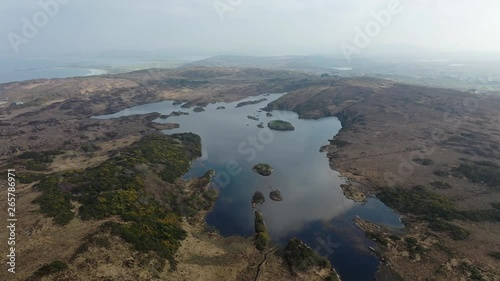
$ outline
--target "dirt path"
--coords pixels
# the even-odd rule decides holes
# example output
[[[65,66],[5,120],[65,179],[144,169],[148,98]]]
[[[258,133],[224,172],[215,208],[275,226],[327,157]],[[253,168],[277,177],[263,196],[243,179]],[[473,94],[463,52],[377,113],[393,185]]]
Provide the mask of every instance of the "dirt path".
[[[279,247],[274,247],[274,248],[265,253],[264,256],[263,260],[259,263],[257,270],[256,276],[254,280],[255,281],[257,281],[260,274],[261,268],[262,264],[263,265],[267,258],[268,254],[269,254],[277,250],[278,248]]]

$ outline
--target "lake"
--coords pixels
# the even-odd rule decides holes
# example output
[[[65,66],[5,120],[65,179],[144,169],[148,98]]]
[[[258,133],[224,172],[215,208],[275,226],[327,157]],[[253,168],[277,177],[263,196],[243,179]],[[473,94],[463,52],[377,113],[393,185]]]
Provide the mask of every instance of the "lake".
[[[184,177],[189,178],[200,176],[210,169],[216,170],[216,175],[212,182],[213,187],[219,189],[219,196],[213,209],[206,217],[206,223],[215,228],[224,236],[239,235],[248,237],[254,234],[254,217],[251,201],[254,191],[261,191],[266,197],[266,201],[256,208],[263,213],[268,232],[275,243],[284,244],[292,237],[297,237],[330,260],[344,281],[373,280],[379,263],[376,257],[368,250],[368,246],[375,246],[374,242],[366,238],[363,232],[358,229],[352,219],[357,216],[393,228],[402,228],[399,216],[377,199],[372,197],[364,204],[352,202],[343,195],[340,185],[346,181],[339,173],[330,169],[326,153],[320,152],[320,147],[324,145],[340,131],[341,125],[337,117],[329,117],[316,120],[300,120],[295,112],[283,111],[272,111],[273,116],[269,117],[261,109],[284,94],[270,94],[243,100],[248,101],[266,98],[266,101],[241,107],[235,107],[240,102],[228,103],[216,103],[208,105],[203,112],[194,113],[193,109],[183,108],[168,101],[134,107],[114,114],[96,117],[103,119],[155,112],[167,115],[174,111],[183,111],[191,114],[155,121],[179,123],[181,128],[164,132],[168,134],[186,132],[194,132],[202,137],[203,156],[194,162],[191,169]],[[295,126],[295,131],[272,131],[267,128],[267,122],[277,119],[289,121]],[[268,177],[261,176],[251,170],[257,163],[268,163],[274,168],[274,172]],[[269,192],[278,188],[285,199],[279,203],[269,199]],[[256,127],[260,122],[264,123],[264,128]],[[250,119],[246,116],[257,117],[258,121]],[[224,105],[225,109],[216,109]]]

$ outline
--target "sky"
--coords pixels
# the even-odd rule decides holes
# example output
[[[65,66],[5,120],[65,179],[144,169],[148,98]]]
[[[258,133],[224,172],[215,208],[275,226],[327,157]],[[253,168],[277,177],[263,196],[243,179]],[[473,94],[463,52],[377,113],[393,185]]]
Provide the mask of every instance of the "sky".
[[[37,55],[56,55],[74,53],[166,52],[194,55],[238,54],[247,55],[291,55],[336,54],[347,52],[367,53],[395,46],[404,49],[454,51],[494,52],[500,51],[500,18],[497,14],[500,9],[500,1],[495,0],[283,0],[50,0],[1,0],[0,5],[0,57],[25,57]],[[375,23],[375,14],[384,15],[390,14]],[[369,37],[366,28],[372,28]],[[355,40],[361,37],[368,40]]]

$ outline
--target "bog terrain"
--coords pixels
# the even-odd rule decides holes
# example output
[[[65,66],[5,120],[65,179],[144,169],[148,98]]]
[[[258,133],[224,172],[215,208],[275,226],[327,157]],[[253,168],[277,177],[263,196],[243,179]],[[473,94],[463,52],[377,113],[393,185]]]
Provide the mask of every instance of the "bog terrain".
[[[201,137],[191,133],[164,135],[159,131],[175,128],[178,124],[153,122],[160,114],[148,114],[101,120],[89,117],[117,112],[133,106],[165,100],[174,100],[201,111],[209,103],[238,101],[247,97],[268,93],[289,93],[267,105],[266,110],[291,110],[307,120],[336,115],[342,123],[342,131],[322,150],[327,151],[331,167],[346,177],[361,184],[345,188],[347,196],[362,198],[376,196],[403,216],[405,232],[396,234],[385,228],[360,219],[355,222],[378,245],[374,251],[384,265],[378,275],[379,280],[498,280],[500,264],[500,99],[496,92],[476,94],[454,90],[409,85],[373,78],[344,78],[314,75],[300,72],[246,68],[192,67],[172,70],[157,69],[97,77],[37,80],[0,85],[0,99],[7,102],[0,107],[0,163],[4,170],[16,168],[18,183],[18,254],[17,277],[21,280],[337,280],[337,275],[327,261],[298,240],[292,240],[284,247],[269,242],[261,214],[255,213],[255,237],[223,237],[205,226],[204,217],[211,210],[218,193],[210,187],[211,171],[196,179],[182,180],[192,161],[201,155]]]

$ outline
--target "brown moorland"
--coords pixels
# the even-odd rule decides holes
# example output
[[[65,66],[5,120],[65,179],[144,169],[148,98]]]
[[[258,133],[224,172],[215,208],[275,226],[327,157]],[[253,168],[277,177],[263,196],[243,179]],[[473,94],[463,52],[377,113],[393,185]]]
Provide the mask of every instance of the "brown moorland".
[[[375,195],[403,215],[407,233],[397,234],[369,222],[357,221],[358,226],[380,245],[376,251],[389,267],[405,280],[498,280],[500,227],[498,211],[500,206],[499,183],[500,99],[495,95],[478,95],[454,90],[408,85],[372,78],[320,78],[306,73],[252,69],[198,67],[172,70],[153,70],[95,77],[25,81],[0,85],[0,95],[5,102],[0,109],[0,163],[4,169],[15,167],[19,174],[25,173],[46,175],[67,170],[82,170],[99,166],[142,139],[158,130],[172,128],[175,124],[159,127],[150,123],[160,115],[152,114],[107,120],[90,119],[91,116],[115,112],[132,106],[168,99],[187,102],[186,107],[203,106],[210,102],[239,100],[247,96],[273,92],[289,92],[285,96],[268,105],[268,110],[283,109],[295,111],[303,118],[338,117],[344,127],[325,149],[332,167],[347,177],[368,185],[367,196]],[[133,275],[136,280],[172,276],[196,279],[207,270],[207,279],[220,280],[222,274],[240,281],[255,275],[256,268],[264,256],[253,248],[252,242],[241,238],[227,240],[183,221],[187,236],[178,251],[178,270],[172,275],[158,273],[161,266],[115,236],[102,231],[97,248],[91,245],[75,259],[71,259],[84,237],[98,231],[103,221],[74,219],[66,226],[56,226],[51,219],[40,213],[38,204],[31,203],[41,192],[32,188],[35,183],[19,185],[19,215],[24,218],[19,227],[20,253],[30,253],[30,259],[18,264],[25,277],[47,263],[61,259],[69,264],[69,270],[49,278],[120,278]],[[280,258],[270,253],[261,276],[295,280],[314,280],[305,275],[291,276]],[[58,151],[41,162],[19,158],[24,152],[45,152]],[[147,191],[156,194],[164,183],[156,177],[147,177]],[[202,244],[207,251],[199,253],[199,259],[191,252]],[[22,106],[11,106],[12,101],[24,101]],[[107,221],[120,222],[119,217],[109,217]],[[178,183],[189,191],[189,184]],[[149,259],[149,266],[139,263]],[[79,203],[71,202],[76,209]]]

